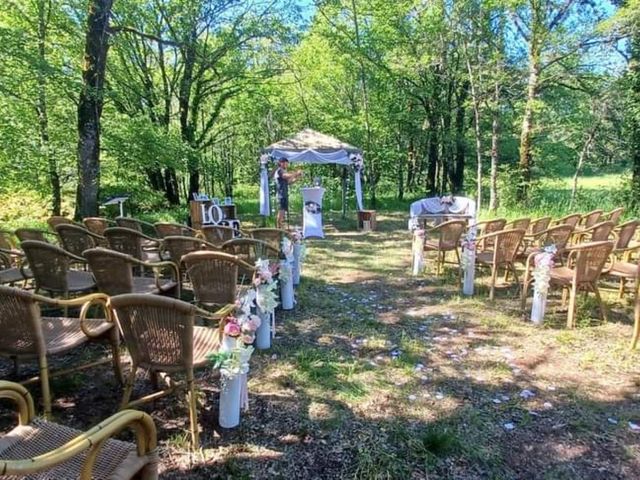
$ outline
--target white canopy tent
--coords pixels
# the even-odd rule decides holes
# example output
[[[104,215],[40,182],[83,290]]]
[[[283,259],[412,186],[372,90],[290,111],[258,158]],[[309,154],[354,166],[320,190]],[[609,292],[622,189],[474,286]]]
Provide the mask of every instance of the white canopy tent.
[[[362,151],[331,136],[307,128],[290,137],[272,144],[264,149],[263,153],[274,159],[286,158],[292,163],[327,164],[334,164],[346,166],[354,166],[354,175],[355,191],[358,210],[363,210],[361,178],[362,162]],[[270,215],[269,198],[269,180],[266,165],[266,161],[262,161],[260,191],[260,214],[266,216]],[[344,213],[345,186],[343,181],[343,211]]]

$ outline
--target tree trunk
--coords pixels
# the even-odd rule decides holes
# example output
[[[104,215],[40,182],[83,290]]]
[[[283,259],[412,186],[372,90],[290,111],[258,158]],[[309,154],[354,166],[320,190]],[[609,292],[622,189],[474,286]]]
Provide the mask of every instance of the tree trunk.
[[[184,142],[193,147],[194,137],[193,126],[190,120],[191,92],[193,84],[193,74],[195,63],[195,57],[196,27],[194,24],[187,44],[183,48],[183,62],[184,60],[183,74],[180,83],[178,100],[181,135]],[[199,189],[198,155],[195,151],[191,151],[187,161],[187,165],[189,176],[189,181],[188,194],[186,200],[187,204],[193,197],[193,193],[197,193]]]
[[[476,86],[475,77],[469,56],[467,51],[466,60],[469,78],[469,82],[474,118],[474,128],[476,151],[477,170],[476,172],[477,192],[476,196],[477,210],[480,210],[482,205],[482,144],[481,137],[480,114],[480,102]]]
[[[490,197],[489,208],[492,213],[495,213],[499,205],[499,201],[497,185],[497,179],[499,159],[499,146],[500,124],[499,118],[500,112],[500,84],[496,79],[494,93],[494,102],[492,116],[493,116],[492,125],[491,159],[490,186]]]
[[[599,124],[596,123],[589,132],[579,156],[577,164],[575,173],[573,179],[573,183],[570,201],[569,208],[572,208],[574,204],[576,198],[578,186],[578,181],[585,161],[588,156],[589,151],[594,140],[596,135],[597,129],[599,128]]]
[[[531,170],[533,163],[532,153],[533,145],[534,113],[535,102],[538,91],[540,68],[540,63],[538,47],[536,42],[533,38],[531,42],[530,56],[529,75],[526,101],[522,124],[520,140],[519,165],[520,182],[518,186],[517,195],[518,200],[523,201],[528,197],[528,193],[531,181]]]
[[[637,25],[631,38],[631,55],[627,75],[630,80],[630,107],[628,114],[630,119],[631,137],[630,153],[632,164],[631,194],[631,201],[637,209],[640,205],[640,101],[640,29]]]
[[[54,155],[50,152],[49,137],[47,104],[46,87],[46,78],[43,70],[46,64],[47,15],[50,13],[51,5],[47,8],[45,0],[39,0],[37,5],[38,13],[38,52],[39,60],[41,64],[37,70],[37,98],[36,109],[38,118],[41,152],[47,163],[49,179],[52,195],[52,215],[60,215],[61,211],[61,189],[60,180],[57,163]]]
[[[452,190],[452,194],[459,195],[464,192],[464,172],[466,152],[465,123],[465,103],[468,91],[467,83],[460,88],[457,97],[457,108],[455,121],[456,139],[455,165],[453,169],[453,174],[451,178]]]
[[[83,82],[78,105],[78,170],[77,205],[75,215],[77,219],[98,214],[98,199],[100,183],[100,123],[103,105],[104,85],[108,47],[108,29],[113,0],[91,0],[89,4],[82,76]]]

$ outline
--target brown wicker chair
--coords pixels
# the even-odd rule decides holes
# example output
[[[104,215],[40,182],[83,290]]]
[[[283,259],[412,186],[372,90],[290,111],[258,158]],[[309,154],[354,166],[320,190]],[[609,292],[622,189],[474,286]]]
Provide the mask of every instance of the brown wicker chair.
[[[491,282],[489,298],[490,300],[494,299],[496,280],[500,266],[505,268],[505,280],[507,280],[509,272],[513,273],[517,284],[519,283],[515,264],[516,255],[525,234],[525,229],[512,229],[487,234],[477,238],[478,244],[489,241],[493,245],[491,251],[486,251],[478,252],[476,256],[476,262],[478,266],[487,266],[491,268]]]
[[[248,272],[255,271],[255,267],[246,263],[235,256],[224,253],[209,251],[200,251],[187,254],[182,258],[187,274],[190,278],[193,289],[195,301],[207,308],[233,306],[238,294],[237,280],[239,267]]]
[[[105,230],[104,234],[108,242],[111,249],[130,255],[142,261],[160,261],[160,256],[161,240],[149,237],[139,231],[121,227],[113,227]]]
[[[104,236],[104,231],[108,228],[117,224],[113,221],[106,218],[100,217],[88,217],[83,219],[83,223],[88,230],[93,233],[100,236]]]
[[[582,215],[580,223],[584,229],[588,229],[588,228],[592,227],[602,221],[603,214],[603,210],[597,209]]]
[[[94,294],[69,300],[61,300],[45,297],[20,289],[4,286],[0,287],[0,355],[14,359],[17,371],[17,361],[34,359],[38,360],[40,376],[26,380],[24,384],[40,381],[41,385],[45,415],[51,414],[51,399],[49,383],[49,377],[69,373],[70,370],[50,374],[47,361],[48,356],[68,352],[84,344],[91,339],[105,337],[111,345],[113,366],[118,381],[122,381],[118,348],[119,336],[106,305],[108,297],[102,294]],[[41,317],[39,304],[44,304],[67,308],[71,306],[82,306],[79,318],[59,317]],[[105,318],[101,319],[87,318],[90,307],[95,304],[103,306]],[[95,366],[96,362],[71,369],[74,371]]]
[[[156,230],[154,224],[138,219],[130,217],[116,217],[115,221],[118,227],[132,229],[151,237],[151,236],[156,234]]]
[[[204,250],[220,251],[221,247],[208,242],[208,241],[193,237],[177,236],[168,236],[163,239],[163,249],[167,252],[170,259],[179,267],[181,272],[183,272],[182,258],[189,253]]]
[[[186,377],[187,401],[189,407],[192,445],[194,449],[199,449],[199,440],[194,378],[193,369],[197,367],[209,364],[208,354],[217,351],[220,344],[223,322],[219,322],[219,329],[195,326],[195,315],[204,318],[216,318],[218,317],[186,302],[165,297],[145,295],[127,294],[111,297],[110,303],[115,313],[115,317],[131,357],[132,364],[124,392],[121,407],[132,407],[172,393],[182,384],[167,378],[169,387],[164,390],[155,392],[130,402],[137,371],[140,367],[149,371],[154,380],[161,374],[183,373]]]
[[[537,234],[548,229],[552,219],[550,216],[546,216],[531,220],[528,228],[527,235],[532,236]]]
[[[128,479],[137,478],[147,480],[157,479],[157,473],[156,428],[150,416],[146,413],[132,410],[121,411],[101,422],[86,432],[77,430],[36,417],[33,399],[27,390],[21,384],[0,380],[0,398],[10,400],[17,408],[19,425],[0,437],[0,469],[4,478],[53,479]],[[130,428],[135,436],[135,444],[111,438],[126,428]]]
[[[632,246],[632,241],[637,232],[640,225],[640,220],[632,220],[619,225],[615,228],[614,232],[616,239],[616,243],[614,249],[614,253],[618,254],[619,253],[623,254],[626,249]]]
[[[20,242],[32,240],[48,243],[57,243],[57,238],[55,234],[46,230],[39,229],[35,228],[20,228],[15,230],[15,234]]]
[[[511,221],[506,224],[503,229],[507,230],[516,229],[523,229],[527,231],[532,220],[528,217],[522,217],[524,218],[519,218]]]
[[[531,253],[539,252],[541,248],[550,245],[554,245],[557,250],[556,259],[561,261],[566,249],[568,243],[574,229],[574,227],[568,224],[561,224],[549,228],[534,235],[525,237],[525,247],[522,251],[518,253],[518,259],[525,263]]]
[[[73,224],[60,224],[55,227],[56,232],[60,239],[62,245],[65,250],[77,256],[82,256],[83,251],[99,246],[106,246],[106,238],[95,234],[84,228]]]
[[[17,283],[25,283],[28,279],[32,278],[32,272],[27,268],[22,260],[24,253],[14,250],[7,250],[0,248],[0,284],[6,284],[13,285]]]
[[[502,218],[494,219],[476,223],[478,235],[482,236],[497,232],[503,230],[506,224],[506,219]],[[489,237],[482,241],[483,242],[478,242],[478,251],[484,251],[491,250],[493,245],[494,237]]]
[[[230,227],[223,226],[217,225],[209,225],[201,227],[201,231],[205,239],[209,242],[221,248],[223,244],[228,241],[238,237],[239,235],[242,236],[239,231]]]
[[[47,221],[47,223],[50,229],[55,232],[58,225],[64,225],[62,224],[71,225],[78,225],[77,223],[70,219],[66,217],[60,216],[51,216]]]
[[[274,248],[278,250],[282,250],[282,242],[285,237],[290,238],[290,234],[286,230],[274,228],[256,228],[248,232],[252,238],[266,242],[270,244]]]
[[[606,220],[614,222],[617,225],[619,222],[621,217],[624,212],[625,208],[623,207],[619,207],[607,213],[603,214],[603,219]]]
[[[180,296],[180,287],[178,266],[174,263],[167,261],[153,263],[149,262],[143,262],[129,255],[103,248],[88,249],[83,254],[88,262],[97,284],[98,290],[110,296],[128,293],[151,294],[174,294],[176,298]],[[153,270],[155,276],[134,276],[134,267],[141,271],[148,269]],[[171,279],[162,279],[158,270],[168,267],[171,271]]]
[[[569,308],[567,320],[568,329],[575,327],[576,296],[579,290],[593,291],[598,302],[603,320],[607,321],[607,312],[599,292],[597,285],[608,257],[614,246],[613,242],[602,241],[568,247],[569,255],[566,266],[555,267],[551,269],[550,286],[559,286],[563,288],[562,302],[565,306],[567,294],[569,294]],[[528,287],[533,280],[530,274],[533,268],[535,254],[531,254],[527,262],[527,267],[523,284],[521,303],[522,310],[525,310]]]
[[[631,349],[635,349],[640,338],[640,294],[636,293],[634,313],[634,327],[631,345]]]
[[[238,238],[223,243],[223,252],[236,256],[247,264],[253,266],[260,259],[268,259],[275,262],[279,260],[280,256],[280,249],[273,248],[269,243],[254,239],[248,238]],[[254,270],[248,270],[239,265],[238,272],[238,279],[241,284],[250,281],[253,277]]]
[[[573,226],[575,230],[582,217],[582,214],[577,213],[573,213],[565,216],[556,220],[551,224],[555,225],[559,225],[566,224]]]
[[[96,287],[92,274],[86,271],[73,270],[69,267],[74,264],[86,265],[86,259],[72,254],[54,245],[36,241],[25,241],[21,244],[27,258],[30,270],[32,271],[37,291],[43,290],[48,292],[52,295],[61,295],[65,298],[72,294],[94,291]]]
[[[168,236],[174,236],[195,237],[200,236],[200,232],[186,225],[175,223],[169,223],[159,222],[154,224],[155,231],[158,238],[162,239]]]
[[[437,275],[441,275],[441,270],[444,265],[446,253],[451,251],[455,252],[458,267],[460,267],[460,255],[459,250],[461,237],[468,228],[466,220],[452,220],[440,224],[426,231],[425,236],[426,240],[424,244],[424,248],[425,252],[437,251]]]
[[[574,244],[596,242],[609,240],[615,226],[614,222],[608,221],[601,222],[584,229],[574,231],[572,240]]]

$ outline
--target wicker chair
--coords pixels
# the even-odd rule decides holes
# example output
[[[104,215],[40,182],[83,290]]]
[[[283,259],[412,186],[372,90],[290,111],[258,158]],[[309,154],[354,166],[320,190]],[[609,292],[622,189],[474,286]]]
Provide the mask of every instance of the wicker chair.
[[[152,294],[173,294],[178,297],[180,296],[180,287],[178,266],[174,263],[166,261],[153,263],[149,262],[143,262],[129,255],[103,248],[88,249],[83,254],[88,262],[97,284],[99,291],[111,296],[127,293]],[[134,267],[138,267],[137,270],[152,269],[154,273],[154,277],[146,276],[134,276]],[[162,279],[158,270],[166,267],[171,270],[171,279]]]
[[[460,267],[460,255],[459,250],[461,237],[468,227],[466,221],[462,220],[452,220],[440,224],[426,231],[425,236],[426,240],[424,244],[424,248],[425,252],[437,251],[437,275],[441,275],[441,270],[444,265],[446,253],[451,251],[455,252],[458,267]]]
[[[580,223],[585,230],[595,225],[600,222],[601,222],[603,214],[603,210],[594,210],[583,215],[582,215]]]
[[[156,230],[154,224],[138,219],[130,217],[116,217],[115,221],[118,227],[127,228],[146,234],[147,236],[151,236],[156,234]]]
[[[230,227],[216,225],[206,226],[202,226],[201,231],[205,239],[209,242],[217,246],[222,247],[223,244],[228,241],[243,235],[239,231]]]
[[[290,238],[290,234],[286,230],[274,228],[256,228],[248,232],[253,239],[261,240],[270,244],[274,248],[278,250],[282,250],[282,242],[285,237]]]
[[[532,236],[536,235],[539,233],[548,229],[552,219],[550,216],[546,216],[531,220],[528,228],[527,235]]]
[[[640,294],[636,293],[634,313],[634,327],[631,345],[631,349],[635,349],[637,345],[640,338]]]
[[[614,246],[613,242],[607,241],[601,241],[568,247],[569,255],[566,266],[555,267],[550,270],[550,286],[559,286],[563,288],[562,302],[565,306],[567,294],[569,294],[569,308],[567,320],[567,328],[575,328],[576,298],[579,290],[593,291],[598,302],[603,320],[607,321],[607,312],[599,292],[597,285],[608,257]],[[533,269],[535,253],[528,258],[522,292],[521,305],[523,312],[526,306],[526,300],[528,288],[533,279],[530,273]]]
[[[200,251],[187,254],[182,259],[193,288],[194,296],[197,303],[207,308],[233,306],[238,294],[237,280],[239,267],[246,271],[255,271],[255,267],[246,263],[235,256],[224,253],[208,251]]]
[[[503,229],[509,230],[514,229],[523,229],[527,231],[532,220],[528,217],[522,217],[524,218],[519,218],[511,221],[506,224]]]
[[[482,241],[493,245],[491,251],[483,251],[476,254],[476,263],[480,266],[487,266],[491,268],[491,282],[489,299],[494,300],[496,280],[500,266],[505,268],[505,281],[509,272],[513,273],[517,284],[519,283],[515,264],[516,255],[525,234],[525,229],[512,229],[487,234],[477,238],[478,245]]]
[[[36,241],[25,241],[21,244],[27,258],[29,267],[33,274],[36,288],[36,292],[42,290],[49,292],[52,296],[57,294],[67,298],[72,294],[94,291],[96,287],[93,277],[89,272],[69,269],[72,264],[86,265],[86,259],[72,254],[54,245]]]
[[[47,360],[48,356],[66,353],[84,344],[91,339],[105,337],[111,345],[113,366],[118,382],[122,380],[118,347],[119,343],[118,333],[106,304],[109,297],[102,294],[94,294],[69,300],[59,300],[41,296],[24,290],[0,285],[0,328],[2,332],[0,336],[0,355],[14,359],[17,371],[18,361],[23,360],[38,359],[40,375],[22,383],[26,384],[40,381],[42,392],[45,416],[49,416],[51,412],[51,397],[49,383],[49,377],[55,376],[95,366],[96,362],[80,366],[73,369],[50,374]],[[59,307],[82,306],[79,318],[59,317],[41,317],[39,303]],[[101,305],[105,312],[105,319],[86,318],[90,307],[95,304]]]
[[[574,229],[570,224],[561,224],[549,228],[535,235],[525,236],[524,249],[518,253],[518,259],[525,263],[530,254],[539,252],[542,247],[550,245],[555,245],[557,252],[556,259],[562,261],[563,256]]]
[[[582,217],[582,214],[576,213],[573,214],[570,214],[558,219],[553,222],[553,225],[558,225],[567,224],[573,226],[575,230]]]
[[[169,388],[155,392],[130,402],[137,371],[140,368],[148,370],[155,382],[159,374],[183,373],[186,377],[187,403],[189,407],[192,445],[194,449],[199,449],[199,438],[193,368],[209,364],[207,355],[219,349],[223,322],[219,322],[219,329],[194,326],[196,315],[203,318],[212,318],[216,316],[186,302],[165,297],[145,295],[126,294],[111,297],[110,303],[115,313],[115,317],[131,357],[132,365],[127,380],[121,404],[122,408],[132,407],[172,393],[183,384],[167,378]]]
[[[162,239],[168,236],[174,236],[195,237],[200,236],[200,232],[186,225],[175,223],[163,223],[159,222],[154,224],[155,231],[158,238]]]
[[[574,244],[592,242],[607,241],[612,234],[615,224],[609,220],[604,222],[598,223],[587,228],[580,230],[574,231],[572,240]]]
[[[78,225],[77,223],[70,219],[66,217],[60,216],[51,216],[47,221],[47,223],[50,229],[55,232],[58,225]]]
[[[506,219],[502,218],[497,219],[489,220],[480,222],[476,224],[478,235],[482,236],[497,232],[503,230],[506,224]],[[493,246],[494,237],[488,237],[481,242],[478,242],[478,247],[479,251],[484,251],[491,250]]]
[[[57,243],[57,238],[54,233],[45,230],[34,228],[20,228],[15,230],[15,234],[20,242],[31,240],[43,242],[48,243]],[[52,239],[55,242],[51,242]]]
[[[100,236],[104,236],[104,231],[108,228],[116,225],[114,221],[101,217],[88,217],[83,219],[83,223],[88,230],[93,233]]]
[[[619,222],[621,217],[624,212],[624,207],[619,207],[607,213],[603,214],[603,219],[608,220],[613,222],[617,225]]]
[[[6,250],[0,247],[0,284],[6,284],[13,285],[17,283],[24,283],[33,276],[31,271],[27,268],[22,260],[24,253],[14,250]]]
[[[17,244],[15,236],[13,232],[6,230],[0,230],[0,248],[7,250],[13,250],[17,248]]]
[[[143,261],[160,261],[160,253],[161,241],[155,238],[149,237],[137,230],[121,227],[113,227],[105,230],[104,234],[108,242],[111,249],[121,252]]]
[[[106,238],[95,234],[84,228],[73,224],[58,224],[55,228],[64,249],[69,252],[77,256],[82,256],[83,251],[99,246],[106,246]]]
[[[260,240],[245,238],[237,238],[224,243],[222,248],[224,252],[236,256],[247,264],[254,266],[258,259],[268,259],[271,261],[278,261],[280,256],[280,249],[275,249],[269,244]],[[242,285],[252,279],[254,271],[246,269],[239,265],[238,272],[238,280]]]
[[[127,479],[138,478],[146,480],[157,479],[157,433],[152,418],[147,413],[131,410],[121,411],[101,422],[86,432],[77,430],[36,417],[33,399],[29,393],[22,385],[6,381],[0,381],[0,398],[10,400],[17,408],[19,425],[0,437],[0,470],[5,478],[25,478],[37,480],[54,479]],[[135,436],[135,444],[111,438],[126,428],[130,428]]]
[[[163,239],[163,249],[167,252],[170,259],[173,262],[178,266],[181,272],[183,272],[182,258],[189,253],[204,250],[220,251],[221,247],[208,242],[208,241],[193,237],[177,236],[168,236]]]
[[[632,241],[640,225],[640,220],[632,220],[617,226],[614,231],[616,242],[614,249],[614,254],[624,254],[624,250],[625,250],[632,246]]]

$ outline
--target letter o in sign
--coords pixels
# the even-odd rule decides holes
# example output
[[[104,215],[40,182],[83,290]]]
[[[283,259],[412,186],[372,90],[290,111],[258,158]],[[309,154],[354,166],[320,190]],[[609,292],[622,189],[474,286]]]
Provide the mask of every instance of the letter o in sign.
[[[224,215],[220,207],[217,205],[212,204],[209,208],[208,212],[210,221],[214,224],[218,224],[223,220],[224,216]]]

